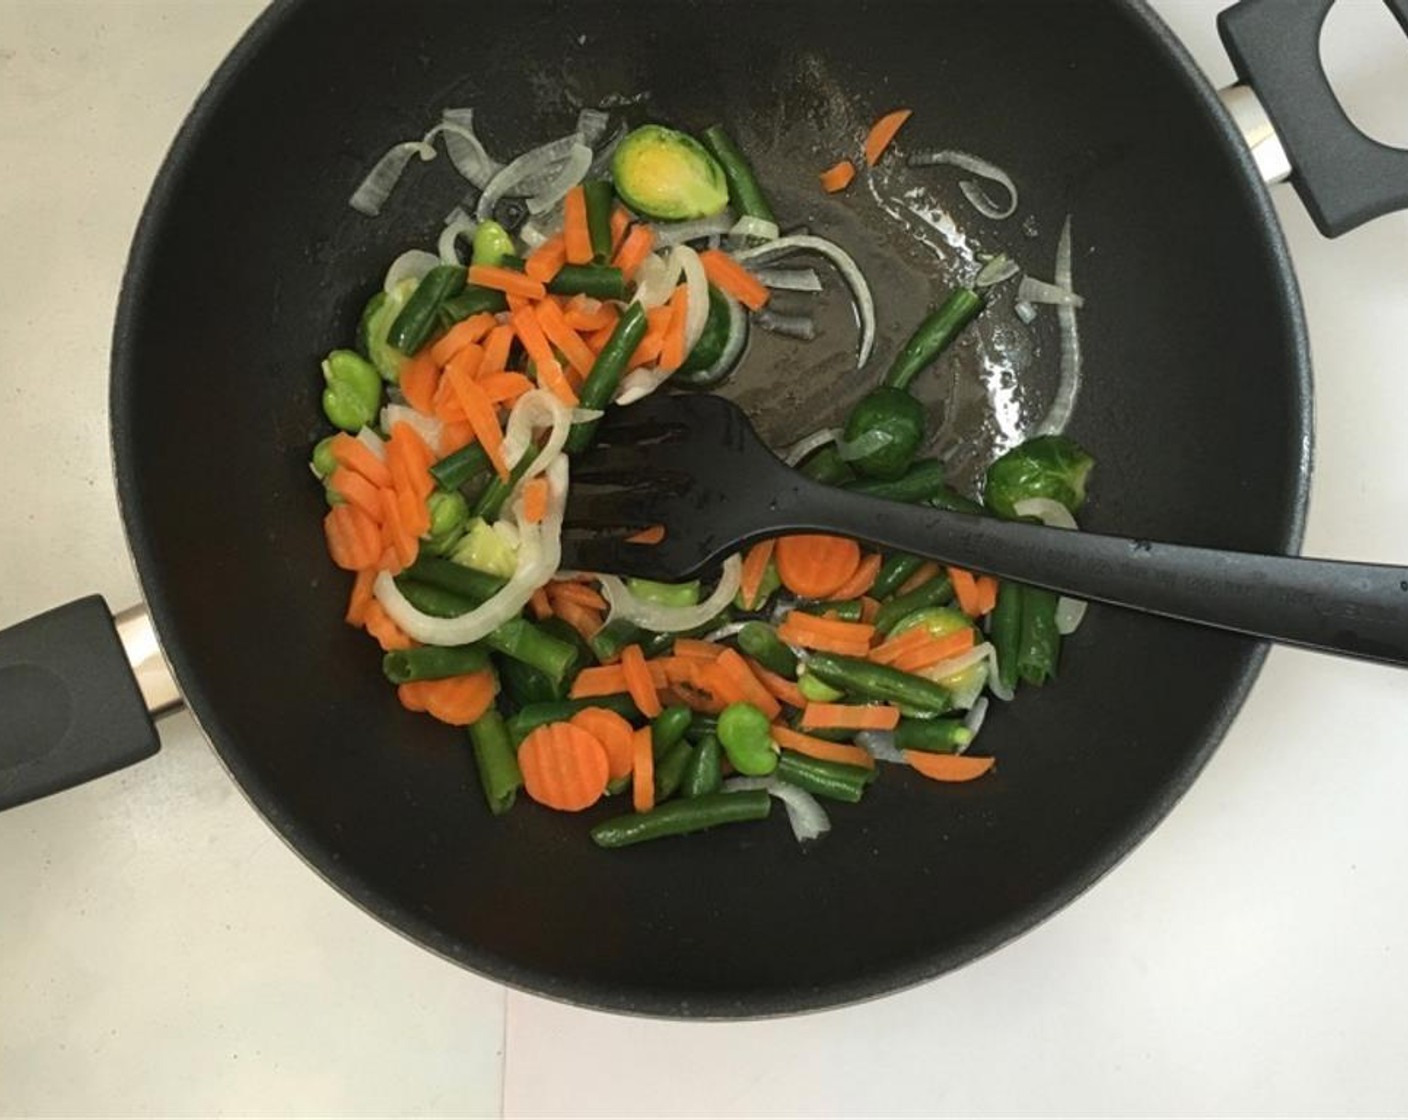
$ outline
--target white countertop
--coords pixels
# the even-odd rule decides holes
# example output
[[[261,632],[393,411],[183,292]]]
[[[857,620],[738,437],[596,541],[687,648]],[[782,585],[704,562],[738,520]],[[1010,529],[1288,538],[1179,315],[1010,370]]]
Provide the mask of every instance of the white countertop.
[[[1389,670],[1277,649],[1225,743],[1192,791],[1146,843],[1075,905],[1001,952],[915,991],[844,1011],[760,1024],[665,1024],[586,1013],[509,992],[434,958],[367,918],[308,871],[253,813],[185,715],[162,723],[163,751],[141,766],[0,816],[0,1115],[165,1114],[667,1115],[1400,1113],[1408,1108],[1408,811],[1408,678]],[[106,435],[107,353],[116,293],[139,208],[168,142],[202,83],[259,8],[259,0],[3,1],[0,14],[0,403],[7,412],[0,475],[11,484],[0,539],[0,627],[94,589],[120,607],[138,595],[117,516]],[[1276,193],[1305,295],[1317,368],[1317,458],[1306,552],[1365,560],[1408,561],[1408,491],[1400,464],[1408,395],[1408,214],[1387,218],[1333,243],[1321,240],[1287,187]],[[1350,106],[1408,146],[1408,48],[1375,0],[1340,0],[1326,46]],[[1156,4],[1218,85],[1232,77],[1213,30],[1219,0],[1163,0]]]

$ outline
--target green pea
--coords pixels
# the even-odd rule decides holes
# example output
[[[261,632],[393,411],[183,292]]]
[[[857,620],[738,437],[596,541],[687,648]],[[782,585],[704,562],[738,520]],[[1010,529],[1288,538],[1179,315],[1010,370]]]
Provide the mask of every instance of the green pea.
[[[432,554],[442,556],[450,552],[463,536],[469,517],[468,504],[462,495],[453,491],[437,490],[430,495],[428,502],[431,524],[426,536],[425,548]]]
[[[326,387],[322,399],[323,410],[329,421],[345,431],[354,432],[374,421],[380,408],[382,387],[381,378],[375,367],[355,352],[348,350],[335,350],[321,364]]]
[[[472,242],[471,264],[497,266],[502,264],[504,258],[515,254],[516,248],[512,239],[502,225],[495,221],[489,220],[480,224],[475,231]]]
[[[717,734],[731,763],[739,773],[750,776],[763,776],[771,773],[777,766],[777,756],[772,743],[771,726],[765,714],[752,704],[741,702],[729,705],[719,716]]]
[[[335,437],[329,436],[319,441],[314,447],[311,458],[312,468],[320,479],[328,479],[337,468],[338,464],[332,453],[332,444]]]

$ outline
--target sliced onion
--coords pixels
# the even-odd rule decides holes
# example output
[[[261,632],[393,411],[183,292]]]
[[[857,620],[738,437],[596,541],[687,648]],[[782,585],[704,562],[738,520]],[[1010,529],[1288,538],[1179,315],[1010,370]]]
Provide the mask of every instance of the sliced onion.
[[[542,213],[533,216],[521,226],[518,232],[519,237],[529,249],[536,248],[561,231],[563,223],[563,207],[558,205]]]
[[[446,264],[460,264],[464,263],[458,252],[457,244],[460,238],[470,241],[479,224],[458,206],[452,213],[442,231],[437,243],[437,250],[440,262]]]
[[[611,165],[616,149],[629,131],[625,123],[620,123],[612,134],[598,150],[588,173],[588,178],[610,178]]]
[[[621,380],[614,401],[618,406],[628,406],[652,394],[670,377],[670,373],[657,366],[639,367],[632,371]]]
[[[1016,501],[1012,507],[1018,517],[1035,517],[1047,526],[1064,529],[1073,530],[1078,528],[1077,522],[1067,507],[1054,499],[1043,497],[1031,497]]]
[[[718,585],[706,600],[693,607],[666,607],[640,599],[630,592],[625,583],[616,576],[605,574],[600,577],[602,592],[611,605],[608,621],[621,619],[658,633],[680,633],[706,624],[721,612],[736,596],[740,583],[742,560],[736,553],[724,561]]]
[[[744,215],[726,232],[729,237],[737,239],[754,239],[762,241],[773,241],[779,237],[780,231],[776,223],[750,215]]]
[[[380,460],[385,460],[386,453],[384,441],[375,431],[368,427],[364,427],[358,431],[356,438]]]
[[[775,334],[802,341],[813,341],[816,336],[816,323],[810,315],[778,313],[765,308],[754,315],[754,319],[761,328]]]
[[[765,286],[773,290],[813,293],[822,291],[822,284],[816,270],[809,268],[757,268],[751,270],[756,279]]]
[[[870,428],[861,433],[855,440],[849,441],[842,439],[837,440],[837,450],[840,457],[848,462],[864,458],[888,446],[896,438],[889,430],[881,428]]]
[[[823,256],[835,266],[848,286],[855,302],[860,324],[860,335],[858,347],[858,368],[865,365],[873,347],[876,329],[874,300],[868,283],[852,257],[836,244],[823,238],[805,234],[787,236],[734,254],[735,259],[741,263],[753,260],[769,259],[796,251],[813,251]]]
[[[1009,203],[1005,208],[1000,206],[986,194],[978,183],[972,180],[960,180],[960,189],[968,201],[978,212],[991,219],[1000,220],[1008,218],[1016,211],[1018,204],[1018,192],[1010,176],[1000,167],[975,155],[957,150],[943,150],[917,153],[910,156],[908,164],[911,168],[950,165],[1000,185],[1009,193]]]
[[[980,697],[974,703],[964,720],[964,726],[971,734],[968,743],[960,745],[956,753],[961,754],[966,751],[983,727],[991,704],[986,697]]]
[[[524,394],[514,403],[505,426],[505,436],[502,450],[505,461],[511,466],[516,465],[532,445],[534,432],[550,428],[550,434],[531,465],[522,477],[525,480],[545,471],[564,446],[573,422],[571,409],[553,394],[544,389],[534,389]]]
[[[436,149],[425,139],[399,143],[390,148],[378,161],[359,184],[349,199],[349,206],[368,217],[377,217],[399,182],[411,160],[416,157],[427,162],[436,158]]]
[[[906,761],[896,743],[896,737],[894,731],[860,731],[855,737],[855,743],[863,748],[878,761],[894,763],[905,763]]]
[[[1017,264],[1004,254],[998,254],[988,261],[978,273],[973,283],[975,288],[982,289],[991,287],[1010,279],[1018,274],[1021,270]]]
[[[636,275],[636,290],[633,300],[647,310],[664,305],[673,293],[679,273],[678,262],[672,251],[668,259],[654,254],[647,256],[638,269]]]
[[[1081,308],[1084,304],[1084,298],[1064,287],[1026,275],[1022,279],[1017,291],[1017,299],[1033,304],[1045,304]]]
[[[686,244],[674,247],[671,254],[673,261],[684,281],[687,291],[686,319],[684,333],[684,351],[686,355],[693,350],[705,328],[710,308],[709,283],[703,264],[697,252]]]
[[[432,450],[438,452],[443,432],[442,422],[435,417],[426,415],[408,405],[392,403],[384,406],[380,414],[381,429],[389,433],[397,422],[403,422],[409,425],[425,442]]]
[[[473,108],[453,108],[442,111],[442,122],[444,129],[446,153],[460,175],[482,191],[502,166],[489,156],[473,129]]]
[[[592,149],[584,144],[577,143],[571,147],[558,172],[541,188],[525,200],[529,213],[535,215],[551,210],[584,178],[592,162]]]
[[[1014,302],[1013,309],[1018,318],[1024,323],[1030,325],[1037,317],[1037,310],[1035,306],[1028,302],[1019,300]]]
[[[788,467],[795,467],[813,453],[823,447],[840,439],[843,433],[839,428],[827,428],[819,430],[800,440],[787,451],[784,457],[784,461]]]
[[[1059,304],[1056,308],[1060,333],[1060,381],[1050,409],[1033,434],[1062,434],[1070,420],[1081,385],[1082,363],[1076,307]],[[1073,291],[1071,218],[1067,215],[1058,243],[1055,272],[1055,284]]]
[[[703,636],[703,641],[716,643],[736,636],[746,626],[747,622],[732,622],[719,627]]]
[[[520,539],[515,572],[506,585],[489,600],[463,615],[451,618],[440,618],[424,614],[407,601],[388,572],[381,572],[374,583],[374,594],[396,624],[411,638],[431,645],[452,646],[474,643],[520,614],[534,591],[552,578],[561,561],[561,529],[569,479],[568,457],[558,454],[547,470],[549,493],[547,512],[540,523],[533,523],[516,518]],[[521,511],[521,502],[509,506],[516,513]]]
[[[651,225],[655,246],[668,247],[715,235],[723,235],[733,227],[734,220],[732,212],[726,209],[719,214],[703,218],[679,222],[659,223]]]
[[[751,790],[764,790],[784,804],[795,839],[800,843],[806,843],[820,838],[830,831],[831,826],[829,818],[821,804],[813,795],[797,786],[773,777],[740,777],[727,779],[721,788],[726,792],[737,792]]]
[[[1058,634],[1067,635],[1074,633],[1084,620],[1088,605],[1085,601],[1065,596],[1061,596],[1058,600],[1055,612],[1055,624]]]
[[[582,142],[590,147],[595,147],[606,134],[610,121],[610,114],[600,109],[587,107],[580,110],[577,121],[576,131],[582,138]]]
[[[524,153],[499,170],[484,187],[476,208],[476,217],[481,221],[491,218],[495,207],[503,197],[513,194],[521,196],[531,194],[545,186],[558,172],[560,165],[580,143],[579,135],[574,133]]]
[[[928,679],[936,681],[943,680],[964,672],[976,665],[989,660],[995,648],[989,643],[981,643],[961,653],[923,669],[920,674]]]
[[[419,281],[425,274],[442,263],[439,255],[418,249],[411,249],[399,255],[388,268],[383,281],[383,291],[389,294],[404,281],[408,279]]]

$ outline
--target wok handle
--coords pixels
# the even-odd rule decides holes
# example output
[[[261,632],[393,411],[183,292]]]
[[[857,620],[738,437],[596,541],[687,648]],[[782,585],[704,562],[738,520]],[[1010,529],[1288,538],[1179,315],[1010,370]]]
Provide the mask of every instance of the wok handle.
[[[1219,33],[1241,81],[1251,88],[1260,101],[1292,167],[1291,181],[1321,233],[1334,238],[1376,217],[1408,206],[1408,151],[1384,145],[1362,133],[1345,114],[1325,74],[1320,55],[1321,29],[1334,0],[1242,0],[1218,14]],[[1408,0],[1384,0],[1402,27],[1408,35]]]
[[[180,701],[163,663],[159,673],[152,660],[161,658],[144,611],[129,612],[115,620],[101,596],[92,596],[69,603],[0,632],[0,811],[91,780],[151,756],[160,744],[151,716]]]

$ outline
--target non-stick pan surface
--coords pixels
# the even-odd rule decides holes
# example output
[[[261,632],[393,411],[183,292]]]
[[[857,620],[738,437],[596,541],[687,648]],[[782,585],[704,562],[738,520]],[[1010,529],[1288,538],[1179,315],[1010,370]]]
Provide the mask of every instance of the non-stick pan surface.
[[[229,769],[270,822],[322,874],[371,912],[440,954],[510,984],[577,1002],[646,1013],[721,1016],[783,1013],[860,999],[933,977],[1015,937],[1084,889],[1158,822],[1206,761],[1261,663],[1262,648],[1243,639],[1100,608],[1066,647],[1060,680],[995,713],[983,737],[1001,764],[994,779],[947,790],[892,772],[856,807],[836,807],[831,837],[801,852],[779,820],[618,853],[595,850],[585,835],[592,815],[557,815],[525,803],[500,820],[485,811],[462,735],[401,710],[380,676],[376,649],[341,622],[347,580],[328,565],[320,533],[322,498],[305,465],[319,428],[317,359],[351,336],[357,312],[396,253],[431,242],[461,189],[447,167],[415,167],[379,222],[347,209],[349,191],[388,144],[420,133],[445,105],[471,105],[494,150],[510,153],[567,130],[578,107],[614,94],[650,94],[627,111],[696,129],[721,116],[757,156],[785,218],[846,240],[876,282],[881,308],[877,364],[887,359],[944,279],[815,189],[815,173],[855,138],[831,130],[900,105],[915,109],[904,142],[978,151],[1012,172],[1037,235],[964,216],[981,244],[1050,262],[1062,219],[1073,215],[1086,377],[1072,431],[1099,460],[1085,524],[1101,530],[1242,549],[1285,552],[1298,544],[1310,447],[1308,365],[1298,297],[1266,196],[1208,88],[1155,17],[1135,4],[663,3],[365,4],[312,0],[278,5],[259,22],[216,76],[175,144],[141,223],[125,287],[114,347],[113,436],[125,518],[147,597],[186,697]],[[797,414],[797,435],[839,414],[860,383],[844,361],[798,347],[787,362],[761,351],[744,376],[765,429],[786,427],[775,399]],[[1015,395],[1033,409],[1053,385],[1055,339],[1038,337],[1041,349]],[[975,410],[959,452],[996,438]]]

